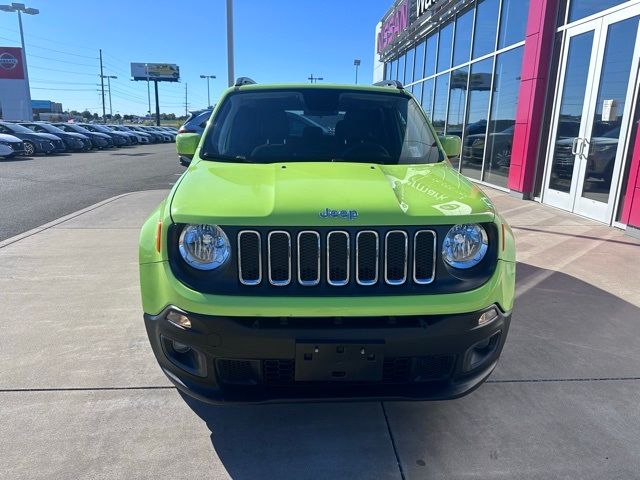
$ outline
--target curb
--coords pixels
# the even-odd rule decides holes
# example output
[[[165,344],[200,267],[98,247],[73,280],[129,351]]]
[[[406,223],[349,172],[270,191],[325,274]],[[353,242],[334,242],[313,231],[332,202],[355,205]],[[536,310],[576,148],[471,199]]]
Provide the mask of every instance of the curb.
[[[138,192],[129,192],[122,194],[107,199],[62,217],[7,239],[0,241],[0,249],[34,235],[42,232],[65,222],[89,212],[119,199]]]

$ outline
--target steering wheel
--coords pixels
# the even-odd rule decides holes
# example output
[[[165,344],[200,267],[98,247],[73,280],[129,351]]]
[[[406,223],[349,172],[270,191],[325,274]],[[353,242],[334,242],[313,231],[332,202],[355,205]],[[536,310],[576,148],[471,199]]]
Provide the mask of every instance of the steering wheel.
[[[343,152],[342,156],[346,158],[351,157],[351,158],[356,157],[356,158],[369,156],[376,157],[391,157],[390,153],[386,148],[379,144],[371,143],[362,143],[350,147]]]

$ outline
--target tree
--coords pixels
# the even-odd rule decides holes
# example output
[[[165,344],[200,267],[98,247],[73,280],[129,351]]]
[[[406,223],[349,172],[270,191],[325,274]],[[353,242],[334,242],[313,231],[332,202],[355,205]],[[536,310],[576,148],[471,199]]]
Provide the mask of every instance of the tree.
[[[117,121],[120,121],[122,118],[122,116],[118,113],[116,113],[113,118]]]
[[[93,116],[93,120],[97,121],[98,120],[100,119],[99,115],[96,113],[94,113]]]
[[[87,110],[86,110],[82,112],[81,116],[84,118],[88,119],[92,117],[92,113]]]

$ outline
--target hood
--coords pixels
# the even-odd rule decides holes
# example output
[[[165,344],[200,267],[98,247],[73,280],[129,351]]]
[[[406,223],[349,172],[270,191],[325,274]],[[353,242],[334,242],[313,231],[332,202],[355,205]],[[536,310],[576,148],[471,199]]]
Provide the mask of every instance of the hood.
[[[101,138],[108,139],[112,138],[108,134],[100,132],[90,132],[91,135],[94,135],[99,137]]]
[[[23,141],[19,138],[15,136],[7,134],[0,134],[0,141],[14,143],[21,142]]]
[[[35,134],[42,138],[43,137],[49,140],[60,140],[60,137],[57,136],[49,133],[41,133],[39,132]]]
[[[493,205],[480,189],[455,171],[446,163],[415,166],[390,166],[359,163],[296,163],[259,165],[251,164],[231,164],[203,161],[197,161],[187,170],[174,190],[171,206],[171,216],[175,223],[213,223],[232,225],[314,226],[331,225],[357,226],[394,225],[429,225],[493,221],[495,215]]]
[[[81,134],[82,133],[66,132],[64,133],[68,136],[70,136],[75,138],[84,139],[88,139],[87,135]]]

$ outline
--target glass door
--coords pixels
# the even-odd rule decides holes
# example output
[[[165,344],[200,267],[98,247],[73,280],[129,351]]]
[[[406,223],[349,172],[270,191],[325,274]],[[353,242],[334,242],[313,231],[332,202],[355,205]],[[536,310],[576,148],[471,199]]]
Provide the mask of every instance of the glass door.
[[[554,117],[547,174],[543,199],[546,203],[607,223],[611,221],[630,122],[631,108],[638,73],[638,28],[640,21],[640,5],[634,6],[567,30],[559,94]]]

